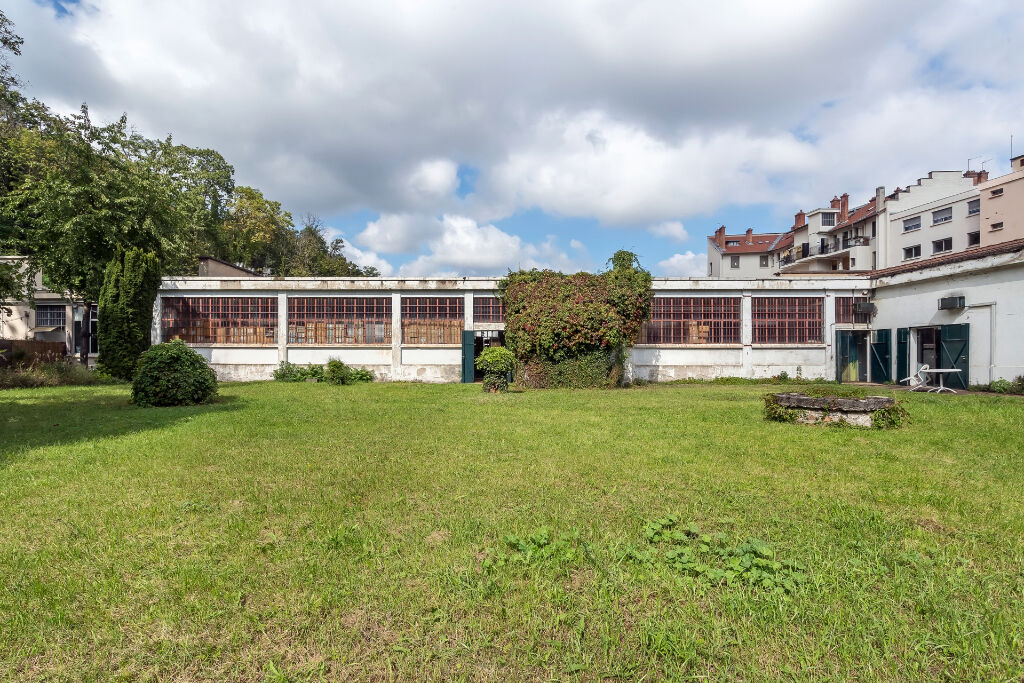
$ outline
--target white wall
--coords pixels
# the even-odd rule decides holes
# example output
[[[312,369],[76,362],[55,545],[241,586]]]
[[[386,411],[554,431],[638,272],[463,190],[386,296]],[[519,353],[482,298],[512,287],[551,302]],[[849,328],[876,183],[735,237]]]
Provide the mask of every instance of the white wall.
[[[933,326],[965,323],[970,324],[969,383],[982,384],[997,379],[1011,379],[1024,373],[1024,305],[1020,297],[1024,275],[1024,262],[1009,266],[977,272],[963,272],[955,267],[935,269],[937,276],[924,280],[912,280],[906,275],[879,280],[874,299],[878,312],[871,324],[874,329]],[[938,298],[958,295],[966,297],[966,307],[960,310],[938,311]],[[916,369],[916,353],[911,349],[911,373]],[[893,337],[893,353],[895,358],[895,331]]]

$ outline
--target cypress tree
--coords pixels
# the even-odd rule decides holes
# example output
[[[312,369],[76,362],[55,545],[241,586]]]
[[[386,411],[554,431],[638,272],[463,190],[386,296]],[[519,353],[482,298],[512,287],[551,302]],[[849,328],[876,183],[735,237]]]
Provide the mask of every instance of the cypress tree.
[[[139,356],[150,346],[153,306],[160,284],[160,262],[155,254],[134,247],[116,255],[107,265],[99,300],[99,365],[102,370],[115,377],[126,381],[132,379]]]

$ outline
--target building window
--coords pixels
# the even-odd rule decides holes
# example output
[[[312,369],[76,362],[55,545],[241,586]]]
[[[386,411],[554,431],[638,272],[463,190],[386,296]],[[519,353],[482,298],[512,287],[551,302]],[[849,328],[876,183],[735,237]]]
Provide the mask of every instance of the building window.
[[[730,257],[730,268],[734,269],[738,269],[740,266],[740,257],[735,255]]]
[[[854,304],[869,303],[869,298],[865,297],[835,297],[835,314],[837,323],[870,323],[871,319],[871,313],[854,311]]]
[[[740,344],[741,302],[740,297],[656,297],[652,300],[651,317],[642,327],[639,337],[640,344]]]
[[[872,270],[878,269],[877,268],[877,252],[872,251],[871,256],[872,266]]]
[[[836,225],[836,213],[822,213],[821,218],[821,222],[822,226],[831,227]]]
[[[277,326],[278,314],[276,297],[169,297],[162,300],[161,330],[163,340],[179,339],[192,344],[220,344],[275,345],[277,341]]]
[[[933,247],[933,254],[947,252],[952,250],[952,238],[950,237],[932,241]]]
[[[35,327],[52,327],[64,329],[66,323],[66,306],[62,304],[60,305],[37,305],[35,308]]]
[[[997,188],[992,190],[991,189],[990,196],[992,197],[1002,196],[1004,189],[1002,188]]]
[[[872,237],[876,237],[877,233],[876,222],[874,219],[871,224],[871,235]]]
[[[321,345],[350,344],[356,345],[377,344],[383,345],[391,343],[391,297],[295,297],[288,299],[288,343]]]
[[[770,266],[770,260],[769,255],[761,255],[759,259],[759,263],[760,267],[765,268]]]
[[[991,230],[999,230],[1003,228],[1003,222],[995,222],[997,223],[992,223],[990,227]]]
[[[89,328],[90,335],[89,340],[90,354],[98,354],[98,306],[93,305],[91,309]],[[74,345],[74,352],[76,356],[81,352],[81,322],[75,322],[73,327]]]
[[[903,248],[903,259],[906,260],[915,258],[920,257],[921,253],[921,245],[914,245],[914,246]]]
[[[474,297],[474,323],[505,323],[505,313],[503,303],[498,297]]]
[[[968,216],[977,215],[980,211],[980,199],[973,199],[968,202]]]
[[[402,297],[402,343],[408,345],[461,345],[461,337],[464,324],[464,297]]]
[[[967,234],[967,246],[971,247],[980,245],[980,231],[975,231]]]
[[[912,218],[904,219],[903,224],[903,231],[905,232],[921,228],[921,216],[917,216]]]
[[[823,297],[752,297],[753,344],[820,344],[823,340]]]
[[[947,207],[942,209],[932,212],[933,224],[937,224],[947,222],[952,220],[952,207]]]
[[[725,243],[726,247],[739,246],[740,246],[740,241],[738,240],[727,240]]]

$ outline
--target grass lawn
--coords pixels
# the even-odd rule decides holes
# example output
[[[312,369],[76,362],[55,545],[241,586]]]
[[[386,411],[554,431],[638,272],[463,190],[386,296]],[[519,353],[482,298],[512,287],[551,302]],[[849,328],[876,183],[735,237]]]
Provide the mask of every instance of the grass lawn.
[[[656,386],[617,391],[552,391],[485,396],[478,386],[385,384],[350,386],[260,383],[223,385],[218,403],[195,408],[137,409],[123,386],[0,391],[0,679],[316,680],[351,679],[699,679],[1020,680],[1024,671],[1024,403],[1017,397],[903,394],[913,424],[890,432],[763,423],[759,386]]]

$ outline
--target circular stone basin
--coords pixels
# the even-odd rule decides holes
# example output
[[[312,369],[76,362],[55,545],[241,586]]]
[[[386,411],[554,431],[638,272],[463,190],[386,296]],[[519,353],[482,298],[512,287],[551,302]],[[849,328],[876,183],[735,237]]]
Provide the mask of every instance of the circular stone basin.
[[[868,396],[863,398],[815,397],[800,393],[777,393],[773,395],[779,406],[797,411],[797,422],[807,424],[824,424],[842,422],[857,426],[873,427],[872,415],[875,411],[893,406],[896,402],[892,397],[878,396]]]

